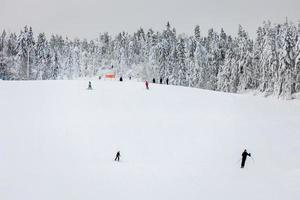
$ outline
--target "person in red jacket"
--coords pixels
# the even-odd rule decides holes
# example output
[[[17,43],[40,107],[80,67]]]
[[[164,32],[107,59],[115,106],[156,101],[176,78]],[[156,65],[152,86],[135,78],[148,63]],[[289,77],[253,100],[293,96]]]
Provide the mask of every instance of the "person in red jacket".
[[[149,89],[149,85],[148,81],[145,81],[145,85],[147,90]]]

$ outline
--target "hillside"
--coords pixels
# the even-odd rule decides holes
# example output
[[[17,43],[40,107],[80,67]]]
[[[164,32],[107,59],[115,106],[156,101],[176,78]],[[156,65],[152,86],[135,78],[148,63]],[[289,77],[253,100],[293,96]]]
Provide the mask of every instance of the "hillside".
[[[143,83],[133,82],[92,81],[93,90],[87,90],[88,81],[0,81],[0,200],[90,200],[94,199],[113,200],[125,199],[132,200],[197,200],[201,199],[212,200],[295,200],[300,199],[300,100],[287,101],[242,95],[215,92],[190,88],[150,84],[150,90],[145,90]],[[253,159],[248,158],[245,169],[240,169],[241,152],[246,148],[253,155]],[[119,149],[121,153],[120,163],[113,161],[115,154]]]

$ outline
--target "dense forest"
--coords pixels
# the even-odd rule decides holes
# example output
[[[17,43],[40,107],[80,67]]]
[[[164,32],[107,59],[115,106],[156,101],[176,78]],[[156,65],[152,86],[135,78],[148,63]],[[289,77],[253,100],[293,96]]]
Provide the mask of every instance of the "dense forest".
[[[290,98],[293,93],[300,92],[300,23],[287,22],[282,24],[273,24],[267,20],[258,28],[254,39],[250,38],[242,26],[238,26],[237,34],[233,36],[229,35],[222,29],[218,32],[212,29],[204,34],[200,31],[200,26],[195,26],[193,35],[177,34],[176,29],[167,23],[165,30],[158,32],[151,29],[147,30],[141,28],[132,34],[122,32],[114,36],[101,32],[97,38],[89,41],[85,39],[69,39],[56,34],[47,39],[45,33],[35,35],[31,27],[26,26],[18,33],[9,33],[4,30],[0,36],[0,79],[7,80],[34,80],[75,79],[81,77],[91,77],[99,75],[105,67],[113,65],[117,76],[132,77],[145,80],[155,78],[169,79],[170,84],[234,93],[250,90],[255,90],[267,95],[274,95],[278,97]]]

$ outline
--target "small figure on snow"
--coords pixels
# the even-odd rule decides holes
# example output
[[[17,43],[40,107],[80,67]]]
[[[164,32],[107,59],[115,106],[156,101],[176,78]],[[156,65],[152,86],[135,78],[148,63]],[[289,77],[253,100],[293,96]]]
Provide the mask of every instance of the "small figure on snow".
[[[248,153],[246,149],[245,149],[243,153],[242,152],[242,157],[241,168],[244,168],[247,157],[247,156],[251,157],[251,153]]]
[[[129,76],[129,80],[131,80],[131,76]]]
[[[120,159],[120,151],[118,151],[115,158],[115,161],[119,161]]]
[[[92,88],[91,82],[89,81],[88,89],[91,90]]]
[[[119,80],[121,83],[123,80],[122,75]]]
[[[163,82],[163,79],[161,77],[160,79],[160,84],[164,83]]]
[[[147,80],[145,82],[146,89],[149,90],[149,84]]]
[[[152,82],[155,83],[155,78],[153,78]]]
[[[166,84],[168,85],[169,81],[168,77],[166,80]]]

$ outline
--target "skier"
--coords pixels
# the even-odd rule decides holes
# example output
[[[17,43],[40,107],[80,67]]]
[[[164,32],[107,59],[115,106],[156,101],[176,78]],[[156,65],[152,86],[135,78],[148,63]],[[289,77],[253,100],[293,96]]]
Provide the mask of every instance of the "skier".
[[[145,82],[146,89],[149,90],[149,84],[147,80]]]
[[[160,84],[164,83],[163,82],[163,79],[161,77],[160,79]]]
[[[118,151],[115,158],[115,161],[119,161],[120,159],[120,151]]]
[[[153,78],[152,82],[155,83],[155,78]]]
[[[247,157],[247,156],[251,157],[251,153],[248,153],[246,149],[245,149],[243,153],[242,152],[242,157],[241,168],[244,168]]]
[[[122,75],[119,80],[121,83],[123,80]]]
[[[169,81],[168,77],[166,80],[166,84],[168,85]]]
[[[92,88],[91,82],[89,81],[88,89],[91,90]]]

